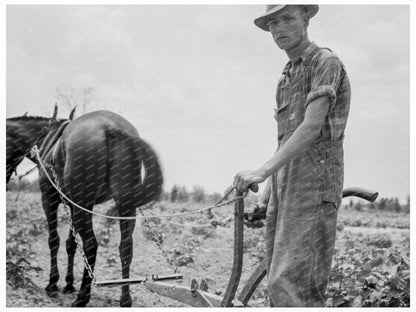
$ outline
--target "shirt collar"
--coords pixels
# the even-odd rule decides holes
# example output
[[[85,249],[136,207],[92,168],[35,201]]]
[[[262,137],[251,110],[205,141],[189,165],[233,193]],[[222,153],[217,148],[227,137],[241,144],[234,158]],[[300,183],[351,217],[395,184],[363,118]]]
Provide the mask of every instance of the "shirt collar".
[[[287,74],[292,66],[300,60],[302,61],[305,66],[309,65],[310,62],[313,55],[315,51],[318,47],[315,42],[311,42],[302,53],[299,57],[293,60],[290,60],[286,65],[284,69],[282,74]]]

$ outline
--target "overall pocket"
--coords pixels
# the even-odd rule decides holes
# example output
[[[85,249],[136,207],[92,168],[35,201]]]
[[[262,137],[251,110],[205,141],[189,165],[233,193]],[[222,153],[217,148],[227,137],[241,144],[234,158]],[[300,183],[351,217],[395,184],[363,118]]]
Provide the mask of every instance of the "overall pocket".
[[[284,134],[286,129],[289,111],[289,105],[290,101],[289,94],[290,96],[290,91],[288,87],[283,87],[282,86],[281,91],[280,101],[279,101],[277,106],[275,120],[276,118],[278,129],[278,138],[280,141]]]
[[[335,147],[333,148],[326,149],[327,159],[327,164],[325,172],[322,197],[323,201],[328,202],[336,203],[340,203],[342,199],[343,175],[343,160],[339,153],[343,154],[342,153],[342,148]]]

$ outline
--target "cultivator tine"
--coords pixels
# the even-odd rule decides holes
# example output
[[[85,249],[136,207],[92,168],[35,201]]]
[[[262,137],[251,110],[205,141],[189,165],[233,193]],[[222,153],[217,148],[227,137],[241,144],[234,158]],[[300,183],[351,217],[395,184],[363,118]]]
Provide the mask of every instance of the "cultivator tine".
[[[204,291],[208,291],[208,285],[206,280],[204,279],[203,278],[200,282],[200,289]]]
[[[199,297],[199,300],[207,307],[214,307],[214,306],[210,300],[205,295],[206,292],[201,289],[199,289],[198,282],[194,279],[192,279],[191,284],[191,291],[194,297]],[[204,287],[207,286],[205,281]]]
[[[194,279],[192,279],[191,284],[191,292],[195,293],[198,288],[198,282]]]

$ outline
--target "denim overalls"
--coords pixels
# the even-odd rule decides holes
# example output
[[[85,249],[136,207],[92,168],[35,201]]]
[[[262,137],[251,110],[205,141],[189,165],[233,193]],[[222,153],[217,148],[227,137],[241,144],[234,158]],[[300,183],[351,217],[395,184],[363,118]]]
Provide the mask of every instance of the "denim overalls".
[[[349,110],[350,92],[349,82],[342,64],[333,52],[317,47],[313,42],[294,65],[290,72],[291,62],[287,65],[278,86],[276,115],[279,147],[283,146],[297,128],[303,121],[307,105],[320,96],[329,96],[331,105],[319,138],[298,156],[294,158],[285,166],[279,169],[272,177],[272,191],[267,211],[266,226],[266,254],[268,273],[268,290],[272,306],[323,306],[328,277],[330,272],[336,233],[337,210],[341,201],[343,181],[343,151],[342,144],[345,126]]]

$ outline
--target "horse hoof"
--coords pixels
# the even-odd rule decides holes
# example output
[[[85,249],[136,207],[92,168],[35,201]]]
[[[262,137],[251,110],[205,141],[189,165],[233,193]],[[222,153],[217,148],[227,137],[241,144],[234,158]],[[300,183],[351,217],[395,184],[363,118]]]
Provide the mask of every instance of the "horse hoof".
[[[56,285],[56,284],[52,285],[48,285],[45,289],[46,292],[49,297],[57,297],[59,290],[59,289]]]
[[[78,298],[73,302],[72,302],[71,306],[74,307],[85,307],[88,301],[86,301],[83,299],[78,299]]]
[[[66,294],[72,293],[75,292],[75,289],[72,284],[67,284],[63,290],[63,293]]]
[[[131,307],[132,305],[132,300],[130,294],[126,295],[122,295],[120,298],[120,306],[123,307]]]
[[[129,302],[120,302],[120,307],[132,307],[132,302],[131,301]]]

